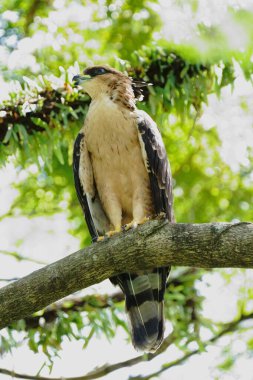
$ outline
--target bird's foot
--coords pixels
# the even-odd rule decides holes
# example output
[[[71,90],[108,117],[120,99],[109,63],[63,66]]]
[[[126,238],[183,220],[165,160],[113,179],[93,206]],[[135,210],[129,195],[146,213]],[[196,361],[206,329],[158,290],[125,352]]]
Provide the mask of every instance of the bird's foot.
[[[139,225],[143,224],[149,221],[150,219],[151,221],[151,217],[149,216],[147,217],[145,217],[138,222],[138,226]]]
[[[136,228],[138,224],[138,223],[134,221],[131,222],[126,224],[122,226],[122,230],[125,231],[127,231],[133,228]]]
[[[166,213],[164,212],[160,212],[160,213],[155,215],[155,219],[159,220],[163,220],[167,218]]]
[[[145,217],[139,221],[137,221],[133,220],[132,222],[128,223],[123,226],[122,225],[122,230],[125,231],[127,231],[133,228],[133,229],[137,227],[139,225],[143,224],[151,219],[149,218],[151,217]]]
[[[115,230],[113,230],[106,232],[105,237],[109,237],[108,238],[113,236],[118,233],[121,232],[121,228],[119,227],[120,228],[115,228]]]
[[[99,242],[104,240],[106,236],[98,236],[96,240],[96,242]]]
[[[99,236],[97,237],[96,242],[100,242],[105,240],[105,239],[109,238],[114,235],[120,232],[121,232],[121,228],[116,228],[115,230],[111,230],[106,232],[105,235]]]

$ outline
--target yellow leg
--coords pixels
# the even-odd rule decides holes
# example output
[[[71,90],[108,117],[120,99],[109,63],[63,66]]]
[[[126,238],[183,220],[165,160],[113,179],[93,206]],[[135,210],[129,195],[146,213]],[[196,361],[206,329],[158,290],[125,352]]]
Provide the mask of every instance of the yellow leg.
[[[96,241],[99,242],[104,240],[105,238],[105,236],[99,236]]]
[[[96,241],[99,242],[105,240],[105,239],[110,237],[120,232],[121,232],[121,227],[117,227],[117,228],[114,229],[116,230],[113,230],[106,232],[104,236],[99,236]]]
[[[132,222],[128,223],[121,228],[125,231],[126,231],[132,228],[136,228],[139,225],[143,224],[151,219],[149,217],[145,217],[143,218],[139,221],[137,221],[133,220]]]
[[[143,224],[150,220],[152,218],[148,217],[145,216],[140,222],[137,223],[139,224]]]
[[[155,219],[161,220],[166,218],[166,213],[165,212],[161,212],[155,216]]]
[[[110,237],[120,232],[121,232],[121,226],[118,226],[114,229],[116,230],[113,230],[106,232],[105,236],[108,237]]]

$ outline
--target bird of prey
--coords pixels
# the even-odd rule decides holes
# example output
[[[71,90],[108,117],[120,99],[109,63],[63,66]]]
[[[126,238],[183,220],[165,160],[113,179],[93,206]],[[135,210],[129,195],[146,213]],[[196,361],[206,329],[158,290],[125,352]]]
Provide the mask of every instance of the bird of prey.
[[[143,82],[136,82],[125,74],[107,66],[93,66],[86,69],[83,76],[74,76],[73,81],[80,86],[92,98],[84,124],[75,141],[73,157],[73,166],[76,191],[85,216],[86,222],[93,242],[97,241],[102,236],[106,234],[110,236],[114,233],[121,231],[122,226],[134,227],[142,223],[147,219],[163,213],[170,222],[174,221],[172,205],[172,178],[165,148],[159,131],[156,124],[147,113],[136,108],[136,95],[140,95]],[[133,273],[123,273],[110,279],[113,284],[118,284],[125,295],[126,309],[129,319],[133,345],[138,350],[153,352],[157,349],[163,340],[164,328],[163,301],[167,278],[170,268],[166,267],[158,267],[151,270],[144,270]]]

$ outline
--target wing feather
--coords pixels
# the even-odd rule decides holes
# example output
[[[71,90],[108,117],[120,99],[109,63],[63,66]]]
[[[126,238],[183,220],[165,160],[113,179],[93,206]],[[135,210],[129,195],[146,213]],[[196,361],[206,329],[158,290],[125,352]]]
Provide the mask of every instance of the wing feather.
[[[143,159],[147,170],[149,174],[151,190],[155,212],[156,214],[165,213],[169,221],[174,222],[174,216],[172,206],[173,201],[172,190],[172,179],[170,167],[165,147],[163,143],[162,138],[156,124],[155,123],[148,114],[143,111],[138,111],[138,120],[137,124],[138,130],[138,135],[142,151]]]
[[[166,217],[170,222],[174,222],[172,187],[172,179],[170,167],[165,147],[160,133],[157,126],[150,116],[143,111],[138,111],[138,135],[141,147],[144,163],[149,175],[151,192],[153,200],[154,209],[156,214],[165,213]],[[170,271],[170,267],[160,267],[158,268],[154,268],[152,273],[148,274],[153,291],[153,296],[157,303],[157,312],[159,324],[157,338],[153,349],[157,349],[163,340],[164,326],[163,306],[164,302],[163,300],[166,287],[166,282]]]
[[[97,240],[98,236],[103,235],[109,230],[109,222],[104,211],[98,194],[93,176],[93,172],[88,151],[85,144],[85,137],[83,133],[79,133],[74,144],[73,159],[73,169],[75,186],[78,198],[84,213],[86,222],[93,242]]]

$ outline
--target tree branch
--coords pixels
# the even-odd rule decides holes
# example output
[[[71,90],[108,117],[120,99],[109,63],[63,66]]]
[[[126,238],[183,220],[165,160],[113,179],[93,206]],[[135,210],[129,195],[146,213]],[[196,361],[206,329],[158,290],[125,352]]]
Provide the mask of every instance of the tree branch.
[[[224,328],[218,333],[208,340],[204,342],[202,342],[202,347],[187,353],[180,358],[173,361],[167,364],[165,364],[157,371],[150,374],[146,376],[139,376],[129,377],[129,380],[148,380],[153,378],[173,367],[181,364],[191,357],[203,351],[203,348],[205,348],[209,345],[215,342],[222,337],[222,336],[235,331],[239,324],[242,322],[253,318],[253,313],[251,313],[247,315],[241,315],[241,317],[236,320],[226,324],[226,327]]]
[[[0,369],[0,373],[14,377],[23,379],[40,380],[93,380],[109,374],[114,371],[122,368],[132,366],[141,362],[149,361],[156,357],[163,352],[173,343],[174,339],[174,335],[172,332],[164,341],[163,343],[156,353],[152,354],[144,354],[128,360],[114,364],[110,365],[104,365],[85,375],[77,377],[65,378],[56,378],[40,376],[34,376],[23,374],[16,373],[12,371],[5,369]],[[242,315],[236,321],[232,321],[226,324],[225,327],[210,339],[202,343],[203,347],[189,352],[185,354],[180,358],[166,364],[159,370],[151,374],[144,376],[130,377],[129,380],[148,380],[173,367],[181,364],[191,357],[199,353],[205,348],[219,339],[223,336],[236,330],[236,329],[240,323],[246,320],[253,319],[253,313]]]
[[[27,261],[38,264],[42,265],[46,265],[47,263],[44,261],[31,258],[27,257],[22,255],[17,252],[13,251],[9,251],[0,249],[0,254],[3,254],[14,258],[18,261]]]
[[[40,326],[40,321],[42,317],[45,323],[52,323],[59,316],[59,312],[63,312],[67,313],[75,311],[82,311],[88,308],[101,309],[111,307],[112,303],[120,302],[124,300],[124,296],[122,292],[118,292],[111,295],[96,295],[86,296],[79,298],[68,299],[60,303],[54,304],[51,305],[44,310],[43,314],[39,315],[33,315],[25,318],[25,329],[28,330],[32,328],[36,328]]]
[[[66,82],[63,87],[56,90],[47,87],[38,93],[36,93],[29,98],[25,95],[21,93],[16,101],[5,101],[0,108],[0,141],[7,145],[6,136],[7,132],[12,129],[15,124],[22,124],[28,134],[44,131],[43,123],[36,123],[34,119],[38,118],[43,122],[50,126],[50,122],[52,114],[60,114],[62,105],[69,107],[69,111],[67,114],[67,119],[73,119],[73,115],[70,108],[74,109],[77,119],[84,117],[84,108],[90,101],[80,91],[78,96],[69,97],[72,91],[71,86]],[[205,82],[205,89],[204,93],[211,93],[215,90],[211,84],[214,80],[216,75],[212,68],[214,64],[193,63],[186,60],[175,52],[164,50],[163,52],[159,49],[155,59],[152,54],[149,61],[143,60],[142,66],[138,65],[128,69],[128,74],[138,80],[145,80],[152,83],[154,87],[165,88],[173,77],[173,89],[177,91],[170,91],[170,99],[166,101],[170,104],[176,105],[178,98],[181,104],[183,94],[182,90],[184,81],[188,84],[191,80],[191,85],[195,88],[193,78],[197,81],[202,80],[202,86]],[[205,99],[200,93],[197,100],[195,93],[186,97],[184,103],[186,109],[192,104],[197,111]],[[222,76],[226,76],[226,72],[232,71],[232,66],[229,62],[225,62],[224,67],[220,67],[223,71]],[[149,92],[147,88],[143,88],[144,101],[147,101],[149,97]],[[222,82],[219,87],[224,87],[226,81]],[[34,1],[34,6],[37,7],[38,1]],[[23,108],[25,102],[28,107]],[[234,78],[229,78],[232,83]],[[34,11],[32,5],[31,14]]]
[[[52,324],[58,317],[60,312],[69,313],[75,311],[83,311],[92,309],[102,309],[107,308],[112,306],[112,304],[118,303],[124,301],[124,294],[120,291],[110,295],[106,294],[96,294],[80,297],[76,297],[64,299],[60,302],[54,303],[44,309],[43,312],[38,315],[35,314],[25,318],[25,330],[33,329],[39,327],[42,319],[43,319],[43,325],[48,323]],[[178,286],[182,284],[181,280],[185,275],[194,273],[192,272],[198,269],[188,268],[180,274],[179,279],[177,276],[174,278],[172,273],[169,283],[165,286],[168,288],[171,286]],[[16,279],[11,279],[8,281],[15,280]]]
[[[82,119],[85,106],[89,104],[88,97],[81,93],[78,98],[68,99],[67,98],[69,91],[72,91],[70,85],[65,88],[60,88],[57,90],[43,90],[38,94],[36,99],[33,98],[29,100],[29,105],[34,107],[35,109],[26,111],[25,114],[19,111],[24,103],[24,99],[22,98],[14,105],[6,105],[1,107],[0,110],[3,114],[0,117],[0,142],[5,142],[5,138],[8,128],[12,128],[16,124],[20,124],[24,125],[27,133],[31,134],[35,132],[44,132],[46,128],[41,125],[36,124],[34,120],[38,117],[40,119],[48,125],[50,125],[50,122],[52,113],[59,113],[61,109],[60,110],[59,103],[71,107],[71,109],[77,112],[77,117]],[[68,117],[73,119],[73,115],[70,111]]]
[[[8,326],[11,322],[28,316],[55,301],[74,292],[92,285],[122,272],[147,269],[157,266],[163,266],[172,265],[201,267],[205,268],[226,267],[253,268],[253,223],[248,223],[178,224],[171,224],[166,221],[153,220],[133,230],[116,235],[111,238],[92,245],[68,256],[0,289],[0,329]]]

